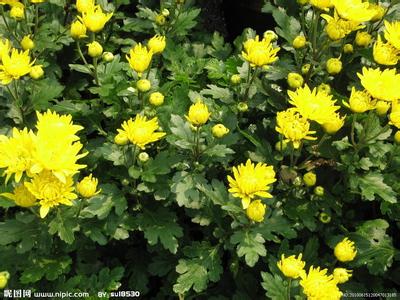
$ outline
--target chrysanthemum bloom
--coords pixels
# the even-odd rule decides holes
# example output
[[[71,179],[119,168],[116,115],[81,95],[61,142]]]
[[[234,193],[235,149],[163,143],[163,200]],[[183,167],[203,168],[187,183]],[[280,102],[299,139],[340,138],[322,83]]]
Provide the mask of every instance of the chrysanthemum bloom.
[[[334,254],[337,259],[342,262],[348,262],[354,260],[355,257],[357,253],[357,251],[355,247],[355,243],[346,237],[334,247]]]
[[[288,75],[287,80],[287,84],[288,82],[289,87],[294,89],[298,88],[302,86],[304,82],[304,78],[299,74],[294,72],[290,72]]]
[[[33,138],[35,146],[33,153],[34,162],[30,169],[30,173],[37,174],[45,170],[51,171],[61,182],[65,183],[68,177],[73,175],[86,166],[84,165],[76,164],[79,159],[87,155],[87,153],[79,153],[83,146],[79,141],[79,137],[75,134],[84,127],[72,124],[72,117],[69,115],[59,115],[48,110],[44,115],[37,112],[38,121],[36,126],[37,130],[37,134]]]
[[[264,216],[266,211],[266,205],[261,202],[261,200],[253,200],[249,205],[246,210],[246,213],[249,219],[255,222],[261,222],[264,220]]]
[[[371,20],[375,16],[376,12],[375,10],[370,8],[369,2],[365,2],[361,0],[332,0],[332,3],[340,16],[347,20],[359,22],[366,22]]]
[[[157,116],[152,119],[148,121],[145,116],[140,115],[136,115],[134,121],[132,118],[127,121],[123,122],[122,129],[117,129],[119,138],[126,138],[132,143],[139,147],[139,148],[144,149],[147,144],[152,143],[160,139],[167,134],[164,132],[156,132],[159,128]]]
[[[35,196],[31,193],[29,191],[25,186],[24,184],[21,184],[14,188],[13,193],[4,193],[0,194],[0,195],[10,199],[14,201],[18,206],[25,207],[30,207],[34,206],[37,202]]]
[[[280,48],[278,47],[274,48],[270,38],[264,38],[260,41],[258,36],[256,36],[255,39],[250,39],[244,42],[244,51],[242,51],[242,55],[245,60],[249,62],[252,67],[262,67],[271,64],[277,60],[278,58],[276,55]]]
[[[348,281],[352,275],[352,270],[348,270],[344,268],[335,268],[333,272],[333,276],[335,280],[339,283],[344,283]]]
[[[295,279],[301,276],[304,272],[305,263],[302,259],[302,253],[300,253],[297,258],[293,255],[290,256],[286,258],[284,254],[282,254],[281,258],[282,259],[276,263],[278,267],[286,277],[292,278]]]
[[[310,120],[313,120],[322,125],[324,123],[328,122],[334,114],[340,107],[334,105],[336,101],[332,99],[332,95],[319,91],[315,88],[311,91],[307,84],[303,87],[299,88],[295,91],[287,91],[290,99],[289,103],[290,103],[296,107],[298,112],[304,117]]]
[[[148,44],[148,48],[155,54],[162,53],[164,50],[166,46],[166,43],[165,36],[161,36],[157,34],[149,40]]]
[[[342,69],[342,62],[337,58],[331,58],[327,60],[326,65],[327,72],[332,75],[335,75],[339,73]]]
[[[386,21],[384,22],[385,26],[385,31],[384,35],[386,40],[393,46],[397,49],[400,50],[400,21],[398,21],[390,22]]]
[[[95,5],[95,0],[76,0],[76,7],[78,11],[78,12],[83,13],[88,11],[92,9]]]
[[[165,98],[163,94],[159,92],[154,92],[150,94],[149,101],[152,105],[156,106],[160,106],[161,105],[164,103],[164,98]]]
[[[334,134],[342,128],[344,124],[345,116],[341,117],[338,112],[332,116],[332,117],[329,121],[322,124],[322,126],[325,132],[329,134]]]
[[[382,71],[378,68],[374,69],[364,67],[362,70],[362,74],[359,73],[357,74],[361,81],[362,86],[365,88],[372,97],[380,100],[389,101],[395,101],[400,99],[400,88],[399,90],[400,74],[396,74],[396,69],[386,69]]]
[[[78,20],[75,20],[71,25],[70,33],[72,38],[76,39],[80,39],[86,37],[86,27],[83,23]]]
[[[12,82],[12,80],[16,80],[25,75],[29,73],[34,62],[34,61],[30,62],[29,50],[23,51],[19,51],[16,49],[12,49],[11,55],[8,53],[3,53],[2,58],[2,63],[0,66],[0,78],[2,85],[6,85]]]
[[[140,76],[149,66],[152,59],[153,54],[152,50],[149,50],[145,47],[138,43],[130,50],[129,55],[125,55],[128,61],[131,68],[136,71],[139,75]]]
[[[98,41],[94,41],[92,42],[87,44],[88,50],[88,52],[89,56],[95,58],[101,56],[103,52],[103,48],[100,43],[96,42]]]
[[[340,291],[337,286],[337,282],[332,275],[327,275],[327,269],[320,270],[320,267],[314,268],[312,265],[307,273],[301,274],[300,284],[303,288],[303,292],[307,297],[307,299],[332,300],[340,299],[342,295]]]
[[[0,62],[2,61],[2,57],[10,52],[11,48],[11,44],[9,40],[7,39],[0,39]]]
[[[233,167],[233,177],[227,176],[229,183],[229,192],[235,197],[241,198],[243,208],[246,209],[249,205],[251,200],[257,196],[265,198],[272,198],[272,195],[267,191],[271,188],[269,185],[276,181],[275,174],[272,166],[269,166],[264,163],[258,163],[254,165],[249,158],[245,164],[241,164],[237,167]]]
[[[351,33],[351,32],[359,29],[364,27],[366,26],[362,25],[358,22],[345,20],[340,18],[335,10],[333,18],[331,15],[323,14],[320,16],[325,19],[327,22],[327,26],[326,24],[325,30],[331,40],[338,40],[343,38],[347,35]]]
[[[382,116],[386,114],[390,108],[390,102],[380,100],[379,102],[378,100],[375,106],[376,113],[380,116]]]
[[[372,35],[365,31],[357,31],[355,39],[355,44],[361,47],[368,47],[372,40]]]
[[[20,1],[18,0],[0,0],[0,5],[12,5]]]
[[[72,204],[71,200],[77,199],[77,195],[74,193],[73,182],[72,177],[66,177],[65,182],[62,182],[49,171],[44,171],[40,173],[35,175],[34,175],[30,182],[25,182],[25,185],[30,192],[38,199],[40,207],[40,215],[43,219],[49,212],[50,208],[63,204],[71,206]]]
[[[378,38],[373,47],[373,55],[375,62],[376,62],[382,65],[396,65],[398,62],[400,58],[400,50],[399,50],[394,47],[389,43],[383,43],[381,39],[380,35],[378,35]]]
[[[90,198],[100,193],[102,189],[97,190],[98,180],[97,178],[91,176],[93,175],[91,173],[90,175],[85,177],[77,184],[76,189],[79,194],[83,197],[88,198]]]
[[[44,74],[44,69],[43,71],[42,65],[35,65],[34,67],[33,65],[29,74],[31,78],[36,80],[42,78]]]
[[[299,35],[294,39],[292,44],[295,49],[299,49],[304,47],[306,44],[306,40],[305,36],[301,35]]]
[[[82,17],[78,17],[79,20],[82,21],[87,28],[89,30],[96,33],[102,30],[107,22],[111,19],[113,13],[104,13],[100,5],[96,5],[84,12],[82,12]]]
[[[25,173],[29,173],[33,160],[32,153],[34,149],[34,145],[33,140],[34,135],[32,131],[28,131],[27,127],[26,129],[20,130],[13,128],[13,132],[12,137],[9,138],[0,134],[0,168],[6,168],[3,175],[6,175],[6,183],[14,173],[15,175],[15,181],[19,182],[24,174]]]
[[[371,3],[370,2],[369,9],[375,12],[375,14],[371,20],[373,22],[381,20],[385,14],[387,9],[383,6],[379,4]]]
[[[211,114],[208,110],[208,108],[201,100],[190,106],[189,111],[187,116],[185,116],[188,121],[194,126],[200,126],[205,124],[208,120]]]
[[[19,2],[17,2],[13,4],[10,10],[10,17],[13,18],[18,21],[24,19],[25,16],[24,11],[25,7],[23,3]]]
[[[375,107],[376,101],[373,100],[370,95],[367,91],[362,91],[356,90],[353,86],[352,89],[351,94],[349,99],[349,103],[345,102],[342,103],[349,108],[355,113],[363,113],[369,110],[373,110]]]
[[[221,138],[228,134],[230,130],[222,124],[217,124],[212,127],[212,132],[213,136],[217,138]]]
[[[332,1],[330,0],[310,0],[309,3],[313,6],[318,8],[322,10],[328,11],[329,8],[332,7]]]
[[[286,142],[291,141],[295,149],[299,148],[303,139],[308,140],[315,140],[318,138],[310,136],[316,132],[314,131],[310,131],[310,124],[306,118],[300,115],[300,113],[294,108],[290,108],[286,110],[278,113],[276,119],[276,123],[277,125],[275,129],[276,131],[284,136]]]

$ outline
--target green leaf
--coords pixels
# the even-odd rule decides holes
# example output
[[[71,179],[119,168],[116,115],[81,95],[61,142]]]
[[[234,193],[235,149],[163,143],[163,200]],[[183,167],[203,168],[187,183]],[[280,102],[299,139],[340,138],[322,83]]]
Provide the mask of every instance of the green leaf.
[[[267,272],[261,272],[262,280],[261,285],[266,292],[266,296],[270,299],[275,300],[286,300],[287,298],[287,286],[280,276],[276,274],[273,275]]]
[[[70,66],[71,70],[74,70],[78,72],[88,74],[92,74],[91,70],[85,65],[73,64],[69,64],[69,68]]]
[[[213,99],[219,100],[223,102],[228,104],[233,102],[234,101],[232,93],[229,89],[225,88],[222,88],[212,84],[207,84],[208,89],[204,89],[201,91],[201,95],[208,95],[212,96]]]
[[[32,93],[31,98],[32,105],[35,110],[43,110],[49,108],[49,101],[53,100],[60,96],[64,88],[56,79],[47,78],[42,80],[35,82],[34,88],[34,92]]]
[[[279,238],[277,234],[278,234],[284,238],[289,239],[297,237],[297,232],[293,228],[293,224],[290,224],[289,220],[283,215],[282,211],[278,209],[274,209],[272,215],[264,220],[259,226],[258,232],[261,233],[263,238],[269,241],[280,242],[282,238]]]
[[[173,183],[171,186],[171,191],[176,194],[176,200],[179,206],[184,206],[188,208],[197,209],[201,208],[204,204],[204,200],[202,196],[199,191],[199,186],[206,184],[206,180],[201,175],[195,174],[191,174],[187,172],[181,171],[183,172],[177,172],[172,179]]]
[[[192,130],[190,128],[189,123],[184,121],[183,118],[177,115],[171,115],[171,125],[170,129],[174,136],[169,135],[167,138],[168,142],[174,144],[180,148],[185,149],[192,149],[194,140],[194,134]]]
[[[178,264],[176,267],[176,271],[179,275],[176,283],[173,287],[174,292],[178,294],[186,294],[191,288],[198,293],[206,289],[208,282],[218,282],[223,271],[218,247],[213,247],[207,242],[193,242],[193,244],[184,248],[183,252],[187,258],[179,260]]]
[[[164,248],[175,254],[178,248],[178,238],[183,237],[183,231],[181,227],[177,224],[177,218],[175,214],[166,208],[160,207],[154,211],[146,210],[138,215],[136,221],[140,230],[144,232],[144,235],[150,245],[155,245],[160,241]]]
[[[227,147],[223,144],[218,144],[214,146],[206,149],[207,150],[203,153],[211,157],[225,157],[230,154],[233,154],[234,152],[233,150]]]
[[[44,277],[48,280],[52,281],[57,279],[61,275],[69,272],[72,263],[72,259],[68,256],[59,256],[52,258],[42,258],[31,260],[29,266],[24,270],[20,279],[21,283],[25,284],[32,283],[36,282],[40,280]]]
[[[223,36],[218,32],[214,32],[213,35],[211,42],[212,48],[209,52],[211,56],[224,60],[227,59],[232,50],[230,45],[229,43],[225,43]]]
[[[62,240],[68,244],[72,244],[73,243],[75,239],[74,234],[74,229],[77,225],[76,219],[74,218],[68,217],[68,215],[64,215],[63,212],[57,211],[57,215],[56,216],[49,224],[49,233],[53,235],[53,234],[57,233],[61,240]]]
[[[220,79],[225,77],[226,70],[224,62],[214,58],[208,61],[205,67],[205,68],[208,72],[208,78],[211,79]]]
[[[201,10],[196,8],[197,9],[190,9],[186,11],[182,12],[176,20],[171,31],[172,32],[178,36],[184,36],[188,34],[190,29],[191,29],[196,26],[197,22],[196,20]]]
[[[260,233],[248,231],[236,231],[231,237],[230,242],[235,245],[237,244],[237,255],[240,257],[245,257],[246,264],[252,268],[257,262],[260,256],[266,256],[267,252],[265,246],[264,247],[265,240]]]

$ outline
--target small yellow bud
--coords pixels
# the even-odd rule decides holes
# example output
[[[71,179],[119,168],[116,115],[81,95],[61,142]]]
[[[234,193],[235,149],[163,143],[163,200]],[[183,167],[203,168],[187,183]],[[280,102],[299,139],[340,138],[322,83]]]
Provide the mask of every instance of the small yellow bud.
[[[164,15],[160,14],[156,16],[155,20],[156,24],[161,26],[165,24],[166,23],[166,19]]]
[[[145,79],[141,79],[137,81],[136,85],[137,89],[141,92],[146,92],[150,90],[151,88],[151,82],[149,80]]]
[[[275,145],[275,150],[278,151],[283,151],[287,148],[288,142],[284,140],[280,141],[278,141]]]
[[[304,84],[304,80],[302,76],[301,75],[297,73],[292,72],[290,73],[289,73],[287,78],[287,82],[290,88],[296,89],[300,87]]]
[[[322,92],[328,95],[331,94],[331,88],[329,84],[322,83],[317,87],[317,91],[320,92]]]
[[[164,95],[162,93],[158,92],[154,92],[150,94],[149,101],[152,105],[157,106],[159,106],[163,104],[164,102]]]
[[[304,36],[300,35],[298,36],[294,39],[292,44],[295,49],[299,49],[304,47],[306,44],[306,38]]]
[[[367,32],[364,32],[358,31],[356,35],[355,40],[356,45],[360,46],[361,47],[366,47],[370,44],[372,40],[372,36]]]
[[[71,28],[70,33],[72,38],[76,39],[80,39],[86,37],[86,27],[84,24],[77,20],[71,24]]]
[[[140,153],[139,153],[138,157],[139,161],[144,163],[148,161],[149,160],[149,156],[146,152],[142,152]]]
[[[30,35],[25,35],[21,41],[20,43],[22,48],[25,50],[30,50],[34,48],[35,47],[35,43],[33,41],[30,37]]]
[[[248,111],[248,106],[246,102],[239,102],[237,105],[237,109],[241,112],[245,112]]]
[[[374,22],[378,21],[382,19],[386,12],[386,8],[381,5],[372,3],[369,4],[369,9],[373,9],[375,12],[375,14],[371,20],[373,22]]]
[[[25,7],[24,6],[21,2],[17,2],[13,4],[10,10],[10,17],[11,17],[18,21],[24,19],[25,16],[24,11]]]
[[[212,127],[212,132],[213,136],[217,138],[221,138],[227,134],[231,131],[222,124],[217,124]]]
[[[303,180],[305,184],[305,185],[310,187],[315,185],[316,184],[316,180],[317,178],[315,173],[311,172],[308,172],[303,175]]]
[[[331,58],[327,60],[326,66],[327,72],[332,75],[335,75],[339,73],[342,69],[342,62],[337,58]]]
[[[379,116],[381,116],[385,115],[388,111],[390,107],[390,103],[386,101],[378,101],[376,104],[375,108],[376,112]]]
[[[320,221],[325,224],[330,223],[331,219],[331,216],[328,214],[324,212],[322,212],[321,214],[320,212],[319,219]]]
[[[396,132],[394,136],[394,141],[398,144],[400,144],[400,130]]]
[[[78,11],[79,12],[81,13],[86,12],[92,8],[95,4],[95,0],[76,0],[76,7]]]
[[[41,65],[36,65],[32,67],[29,74],[31,78],[36,80],[41,78],[44,74],[44,71]]]
[[[261,222],[264,220],[264,216],[266,211],[266,205],[261,202],[261,200],[253,200],[249,205],[246,210],[246,213],[249,219],[256,222]]]
[[[325,132],[332,135],[333,134],[334,134],[342,128],[344,124],[344,121],[345,117],[340,117],[339,113],[338,115],[337,113],[334,117],[330,118],[330,120],[322,124],[322,126]]]
[[[201,100],[190,106],[188,114],[185,118],[194,126],[200,126],[205,124],[208,120],[211,114],[210,112],[209,114],[208,108]]]
[[[298,177],[294,178],[293,183],[295,186],[301,186],[303,181],[302,182],[302,178],[300,176],[296,176]]]
[[[316,186],[314,189],[314,193],[316,196],[320,196],[320,197],[324,196],[324,188],[321,186]]]
[[[295,279],[299,277],[303,274],[305,273],[304,268],[306,263],[302,259],[302,253],[300,253],[296,259],[295,255],[290,256],[286,258],[284,254],[282,254],[281,258],[282,259],[276,263],[278,267],[286,277],[292,278]]]
[[[357,253],[354,242],[348,239],[349,238],[345,238],[335,246],[334,250],[334,254],[337,259],[342,262],[348,262],[354,260],[355,257]]]
[[[352,44],[345,44],[343,48],[344,53],[348,54],[353,53],[354,49]]]
[[[90,56],[94,58],[101,56],[103,52],[103,48],[100,43],[96,42],[98,41],[94,41],[88,44],[87,43],[89,57]]]
[[[344,283],[348,281],[352,275],[352,271],[344,268],[335,268],[333,272],[334,281],[335,279],[339,284]]]
[[[305,75],[309,73],[311,66],[310,64],[304,64],[301,69],[302,74]]]
[[[278,39],[278,35],[273,31],[272,30],[268,30],[264,32],[263,37],[272,41],[276,41]]]
[[[124,134],[117,134],[114,138],[114,140],[115,144],[120,145],[124,145],[128,144],[129,140],[127,136]]]
[[[6,271],[2,271],[4,272],[0,272],[0,289],[4,289],[7,285],[8,281],[10,277],[10,274]]]
[[[154,54],[161,53],[163,52],[166,46],[166,41],[165,36],[161,36],[157,34],[149,40],[148,45],[149,50],[151,50]]]
[[[231,76],[230,80],[233,85],[236,85],[240,83],[241,79],[240,75],[239,74],[235,74]]]
[[[79,182],[78,183],[76,187],[77,192],[83,197],[86,198],[90,198],[100,193],[101,189],[97,191],[96,191],[98,183],[98,182],[97,178],[92,177],[92,173],[91,175],[85,177]]]
[[[163,9],[162,12],[161,12],[164,17],[168,17],[170,14],[169,10],[167,9]]]
[[[105,62],[111,62],[114,58],[114,57],[113,53],[109,52],[104,52],[102,56],[102,60]]]

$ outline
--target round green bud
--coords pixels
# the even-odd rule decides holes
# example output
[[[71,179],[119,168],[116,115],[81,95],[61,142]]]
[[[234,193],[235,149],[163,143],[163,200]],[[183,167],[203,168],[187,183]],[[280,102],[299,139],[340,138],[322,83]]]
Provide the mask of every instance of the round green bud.
[[[324,188],[321,186],[316,186],[314,190],[314,194],[318,196],[323,196],[324,194]]]

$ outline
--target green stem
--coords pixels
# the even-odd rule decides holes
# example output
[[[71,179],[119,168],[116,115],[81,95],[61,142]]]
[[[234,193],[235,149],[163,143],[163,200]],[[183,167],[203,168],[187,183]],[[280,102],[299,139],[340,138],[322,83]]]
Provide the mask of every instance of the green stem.
[[[35,24],[33,33],[35,36],[38,30],[39,24],[39,5],[37,4],[35,4]]]
[[[198,161],[200,152],[199,145],[200,135],[199,137],[200,131],[200,126],[197,126],[196,129],[196,133],[194,138],[194,142],[195,146],[193,153],[194,151],[194,158],[196,162]]]
[[[249,67],[248,82],[247,86],[243,99],[244,102],[246,102],[249,94],[250,88],[252,83],[256,77],[258,73],[258,67],[256,67],[253,74],[249,80],[249,75],[251,71],[251,67],[249,62]]]
[[[355,113],[354,112],[352,121],[350,137],[351,137],[351,142],[353,146],[357,153],[358,151],[358,146],[356,142],[355,141],[355,127],[357,114]]]
[[[78,210],[76,216],[76,218],[78,218],[83,207],[83,204],[84,200],[82,199],[80,199],[80,204],[79,202]]]
[[[90,69],[89,65],[82,52],[79,41],[78,40],[76,41],[78,53],[84,63],[89,70],[90,70]]]
[[[93,60],[94,72],[93,72],[96,84],[99,85],[100,85],[98,77],[98,66],[97,61],[98,63],[98,58],[97,57],[93,58]]]
[[[20,41],[19,40],[9,26],[7,19],[5,15],[4,9],[3,5],[0,5],[0,12],[2,16],[2,18],[6,27],[7,30],[11,36],[15,39],[18,44],[20,44]]]
[[[287,295],[287,299],[290,300],[291,298],[290,291],[291,293],[291,285],[292,279],[290,278],[289,277],[288,282]]]

